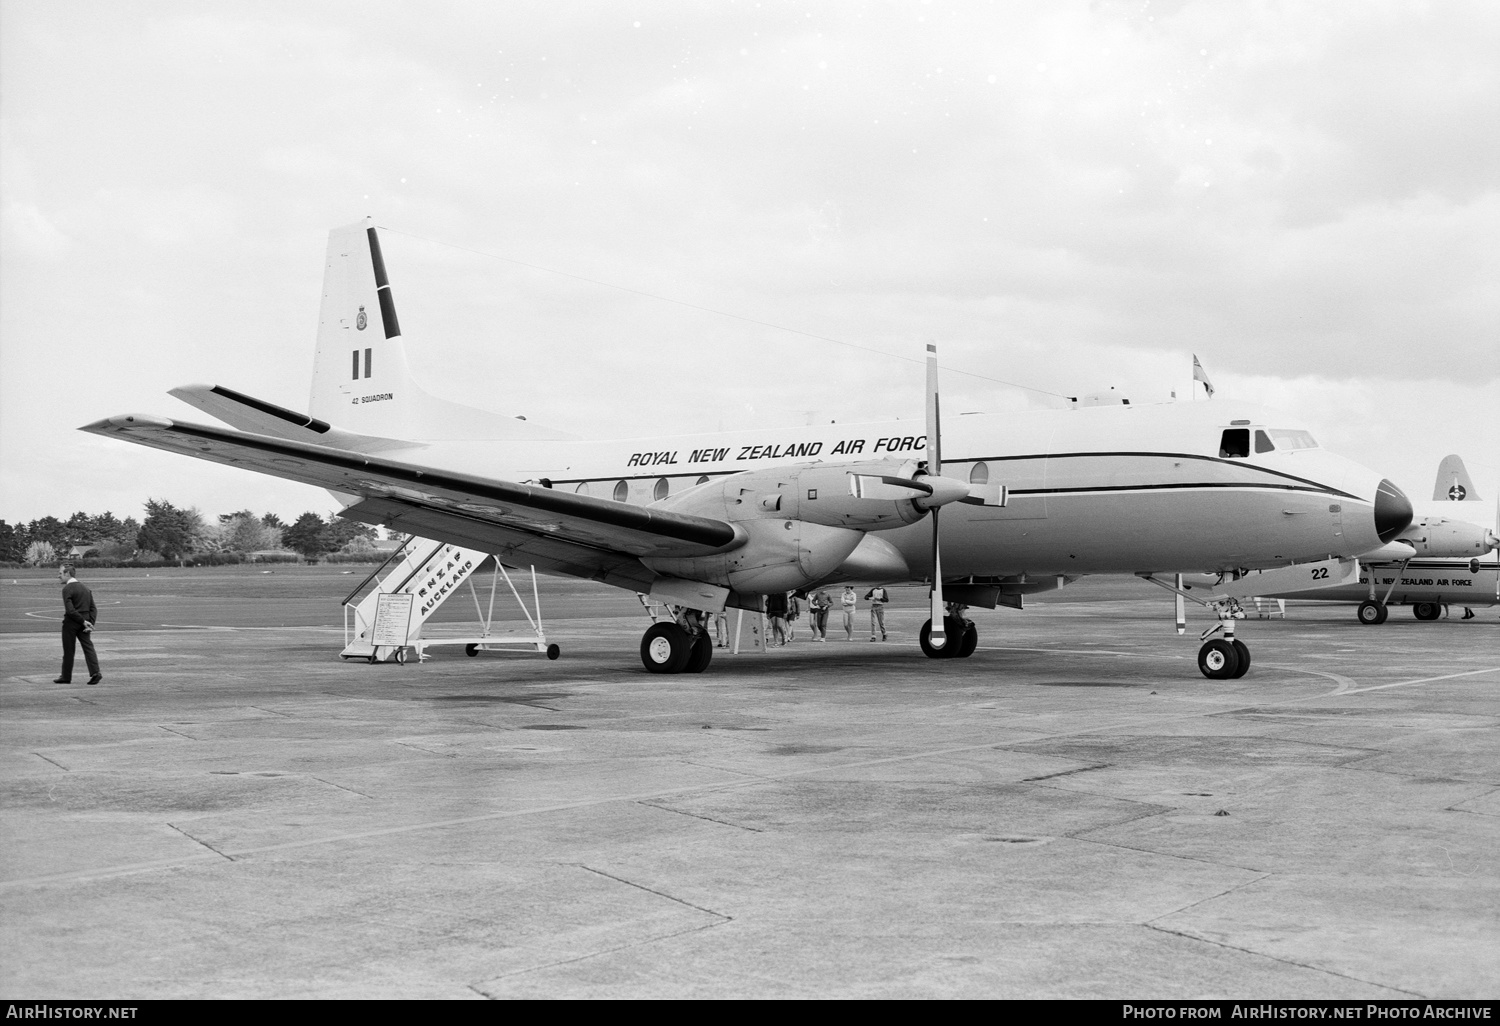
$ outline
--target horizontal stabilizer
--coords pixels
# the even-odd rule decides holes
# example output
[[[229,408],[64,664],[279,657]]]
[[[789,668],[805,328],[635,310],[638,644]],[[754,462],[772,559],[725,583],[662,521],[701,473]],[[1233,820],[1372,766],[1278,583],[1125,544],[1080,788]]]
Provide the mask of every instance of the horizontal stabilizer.
[[[169,394],[242,431],[284,439],[309,442],[334,448],[369,453],[421,447],[420,443],[362,434],[334,427],[327,422],[218,385],[193,384],[171,389]]]

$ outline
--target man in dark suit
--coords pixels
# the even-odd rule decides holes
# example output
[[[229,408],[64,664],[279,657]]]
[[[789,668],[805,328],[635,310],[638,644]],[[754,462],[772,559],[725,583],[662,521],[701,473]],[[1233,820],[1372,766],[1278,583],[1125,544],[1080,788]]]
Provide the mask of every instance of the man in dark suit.
[[[62,627],[63,658],[61,675],[54,683],[70,683],[75,655],[75,644],[81,644],[90,676],[87,685],[97,685],[103,680],[91,635],[97,616],[97,609],[91,591],[75,579],[73,564],[63,564],[59,569],[64,607]]]

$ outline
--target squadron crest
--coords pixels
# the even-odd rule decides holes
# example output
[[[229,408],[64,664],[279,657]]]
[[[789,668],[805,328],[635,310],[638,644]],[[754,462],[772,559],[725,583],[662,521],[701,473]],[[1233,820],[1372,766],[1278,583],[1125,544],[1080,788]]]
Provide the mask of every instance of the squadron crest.
[[[363,331],[367,327],[368,319],[364,306],[359,306],[356,320],[356,329]]]

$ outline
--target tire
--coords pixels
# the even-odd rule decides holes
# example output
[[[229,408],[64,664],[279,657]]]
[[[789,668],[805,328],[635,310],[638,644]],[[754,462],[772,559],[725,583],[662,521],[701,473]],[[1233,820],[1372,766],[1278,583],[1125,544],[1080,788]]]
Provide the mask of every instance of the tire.
[[[1251,655],[1249,649],[1242,641],[1236,639],[1232,642],[1238,661],[1238,665],[1233,677],[1237,679],[1245,676],[1251,664]]]
[[[977,628],[971,621],[964,621],[964,629],[957,653],[957,658],[969,658],[977,648],[978,636]]]
[[[1413,605],[1413,614],[1418,621],[1435,621],[1441,617],[1441,604],[1433,602],[1418,602]]]
[[[712,639],[705,634],[695,636],[689,654],[682,671],[688,673],[701,673],[707,668],[711,661],[714,647]]]
[[[1378,625],[1386,619],[1386,607],[1381,603],[1371,600],[1366,600],[1359,605],[1357,612],[1357,617],[1360,623],[1366,625]]]
[[[664,622],[652,625],[644,634],[640,648],[642,661],[648,672],[664,674],[681,672],[691,653],[692,640],[684,629],[675,623]]]
[[[1198,654],[1199,669],[1205,677],[1214,680],[1233,679],[1238,669],[1238,655],[1231,643],[1223,639],[1215,639],[1203,644]]]
[[[464,648],[465,655],[469,657],[476,657],[479,650],[478,644],[467,644]]]
[[[557,660],[560,656],[560,646],[554,643],[553,644],[549,644],[546,650],[546,656],[548,660]]]
[[[954,617],[944,617],[943,624],[946,638],[944,646],[940,649],[934,647],[930,644],[931,620],[925,621],[919,633],[919,643],[924,654],[931,658],[952,658],[960,651],[964,632],[964,622]]]

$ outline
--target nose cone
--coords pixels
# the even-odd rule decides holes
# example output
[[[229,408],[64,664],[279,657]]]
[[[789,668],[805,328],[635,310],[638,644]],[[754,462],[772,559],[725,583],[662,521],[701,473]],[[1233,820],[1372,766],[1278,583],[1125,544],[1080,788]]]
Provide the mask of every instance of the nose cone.
[[[1377,488],[1373,511],[1374,523],[1377,534],[1382,543],[1389,542],[1409,526],[1413,516],[1413,509],[1409,500],[1401,490],[1388,479],[1383,479]]]

